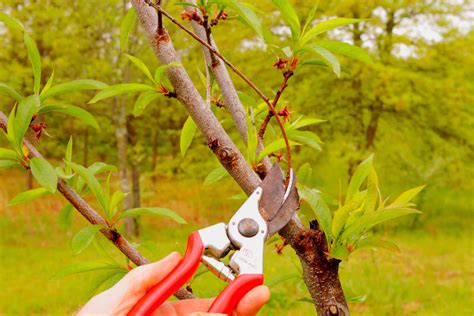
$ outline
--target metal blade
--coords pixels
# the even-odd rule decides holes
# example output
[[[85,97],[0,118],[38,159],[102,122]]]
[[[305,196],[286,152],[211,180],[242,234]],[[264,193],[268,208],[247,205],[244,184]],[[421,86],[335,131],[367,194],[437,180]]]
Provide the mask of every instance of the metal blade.
[[[267,236],[271,236],[288,223],[297,207],[299,202],[298,195],[295,188],[296,179],[292,170],[290,182],[286,191],[285,189],[283,173],[277,162],[275,163],[268,173],[260,186],[263,190],[262,196],[259,203],[259,209],[260,213],[267,223],[268,228],[268,232]]]

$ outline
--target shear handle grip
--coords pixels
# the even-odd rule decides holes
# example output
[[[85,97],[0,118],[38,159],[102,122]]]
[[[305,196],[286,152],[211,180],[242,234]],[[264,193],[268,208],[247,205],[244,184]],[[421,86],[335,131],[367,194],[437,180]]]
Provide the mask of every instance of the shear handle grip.
[[[251,290],[256,287],[263,284],[263,274],[243,274],[236,277],[220,294],[215,300],[211,306],[209,310],[210,313],[219,313],[228,315],[232,315],[232,314],[240,300]]]
[[[130,316],[147,316],[152,314],[156,309],[189,280],[190,280],[198,268],[204,248],[199,232],[195,231],[188,238],[186,251],[184,256],[174,270],[168,274],[165,278],[151,288],[136,304],[128,314]]]

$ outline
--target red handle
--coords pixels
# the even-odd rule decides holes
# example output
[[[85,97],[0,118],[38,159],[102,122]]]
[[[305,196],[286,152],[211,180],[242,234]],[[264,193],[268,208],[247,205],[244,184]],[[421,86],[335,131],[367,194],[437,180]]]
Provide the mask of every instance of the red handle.
[[[220,294],[216,299],[211,306],[209,310],[210,313],[220,313],[224,314],[231,315],[239,301],[251,290],[256,287],[263,284],[263,274],[244,274],[236,277]]]
[[[180,261],[176,268],[162,280],[151,288],[137,303],[128,314],[132,316],[147,316],[152,314],[157,308],[190,279],[198,268],[204,248],[202,241],[198,232],[193,232],[188,239],[187,248],[184,256]]]

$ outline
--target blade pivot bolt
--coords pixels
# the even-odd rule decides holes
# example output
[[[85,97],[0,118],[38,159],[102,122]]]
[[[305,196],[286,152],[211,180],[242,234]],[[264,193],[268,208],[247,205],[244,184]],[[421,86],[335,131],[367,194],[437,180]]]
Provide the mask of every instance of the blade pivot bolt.
[[[250,218],[245,218],[240,221],[238,225],[238,229],[239,233],[245,237],[249,237],[249,238],[254,236],[258,233],[259,229],[259,225],[258,224],[254,219]]]

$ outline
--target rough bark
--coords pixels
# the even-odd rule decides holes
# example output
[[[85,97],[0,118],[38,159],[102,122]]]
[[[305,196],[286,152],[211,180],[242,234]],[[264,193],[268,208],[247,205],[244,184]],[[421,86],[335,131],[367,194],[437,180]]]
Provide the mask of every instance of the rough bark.
[[[179,101],[185,106],[200,130],[207,137],[209,146],[213,151],[221,163],[228,171],[235,180],[247,194],[251,193],[261,182],[259,178],[252,170],[211,111],[206,105],[194,86],[185,70],[181,67],[173,67],[168,70],[167,74],[177,94]],[[304,228],[295,213],[294,218],[279,232],[289,243],[293,247],[300,258],[304,271],[304,279],[313,299],[318,302],[315,306],[319,315],[348,315],[348,309],[338,277],[338,266],[330,263],[323,255],[320,243],[312,242],[313,243],[304,242],[306,236],[312,237],[317,231]],[[157,34],[157,12],[142,0],[131,0],[135,8],[140,21],[159,61],[163,64],[167,64],[179,61],[176,52],[166,29],[161,30],[161,34]]]
[[[58,191],[73,205],[75,209],[89,221],[93,225],[97,224],[106,226],[100,232],[108,239],[127,257],[138,266],[146,264],[150,262],[143,256],[116,230],[110,227],[104,218],[95,210],[65,182],[61,178],[58,182],[57,187]],[[37,150],[28,140],[24,140],[23,143],[28,148],[30,157],[35,157],[44,158]],[[180,299],[188,299],[196,297],[194,295],[185,289],[180,289],[173,295]],[[0,128],[6,131],[8,119],[0,110]]]

